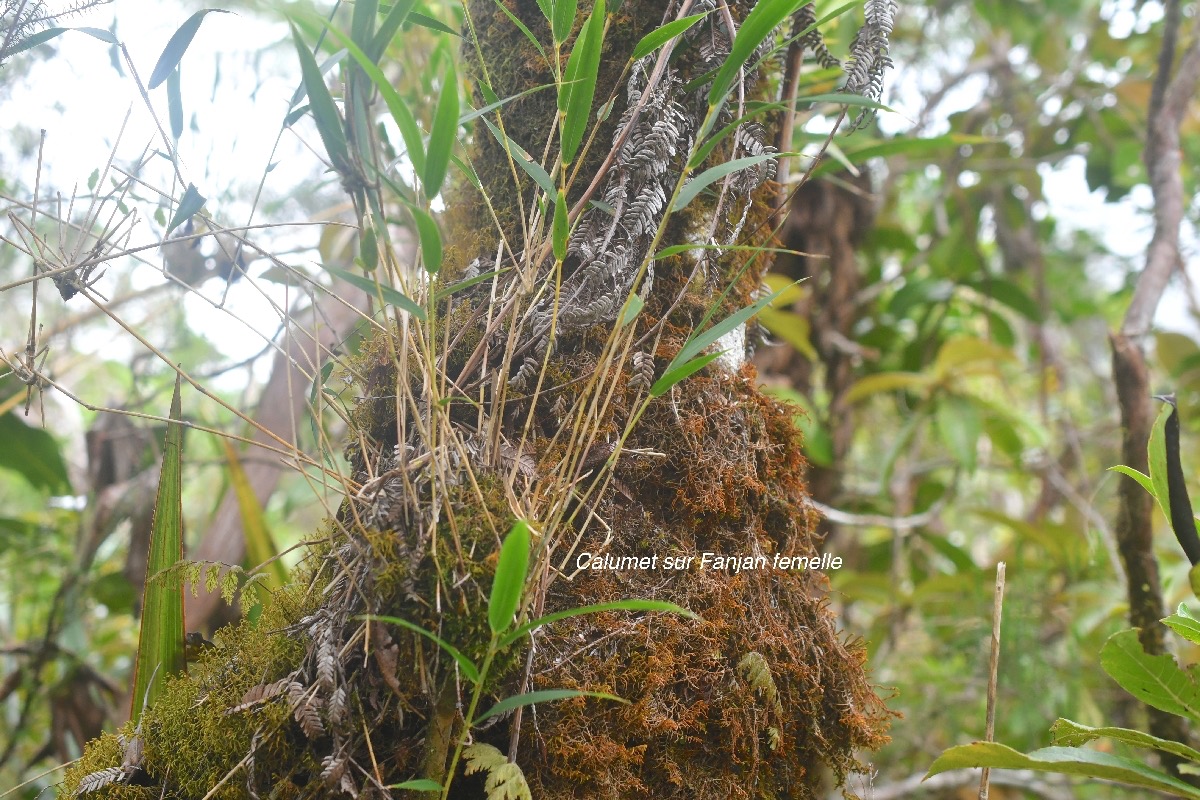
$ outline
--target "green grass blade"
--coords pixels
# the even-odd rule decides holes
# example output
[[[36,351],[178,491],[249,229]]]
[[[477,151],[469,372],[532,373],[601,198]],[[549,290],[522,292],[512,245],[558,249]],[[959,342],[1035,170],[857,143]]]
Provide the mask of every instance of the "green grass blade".
[[[705,355],[670,368],[651,387],[650,396],[656,398],[666,393],[675,385],[706,366],[723,354],[719,352]]]
[[[522,170],[526,172],[549,197],[555,196],[556,188],[550,176],[540,164],[536,163],[522,147],[496,127],[491,121],[484,118],[485,123],[494,136],[501,144]]]
[[[459,90],[456,70],[452,59],[448,60],[440,98],[435,112],[422,180],[426,196],[432,198],[438,194],[443,184],[449,163],[450,155],[456,140],[459,114]]]
[[[224,451],[230,474],[230,483],[238,502],[241,518],[248,562],[253,568],[271,561],[266,570],[265,587],[272,589],[281,588],[289,582],[288,570],[277,557],[279,551],[267,526],[262,508],[230,440],[222,439]]]
[[[547,59],[547,55],[542,45],[523,22],[517,17],[499,0],[493,0],[497,8],[503,12],[532,44],[545,61]]]
[[[685,208],[701,191],[714,182],[732,173],[787,154],[766,153],[754,156],[749,156],[728,161],[713,167],[696,176],[681,188],[672,207],[672,211],[679,211]]]
[[[675,20],[652,31],[642,38],[635,47],[630,60],[635,61],[653,52],[670,40],[684,33],[697,22],[705,17],[710,11]]]
[[[553,252],[556,260],[561,262],[566,258],[569,232],[568,211],[565,195],[562,189],[559,189],[556,199],[554,215],[552,225],[552,240]]]
[[[518,520],[507,535],[501,547],[488,608],[489,624],[493,633],[498,634],[510,627],[520,603],[529,562],[531,535],[527,524],[522,520]]]
[[[745,322],[771,303],[791,285],[779,290],[766,297],[762,298],[752,305],[741,309],[705,331],[690,338],[684,347],[674,359],[668,369],[690,360],[739,325]]]
[[[627,704],[630,702],[611,693],[577,690],[561,689],[557,690],[541,690],[506,698],[500,701],[472,722],[477,724],[491,717],[519,707],[577,697],[593,697]]]
[[[181,572],[170,568],[183,560],[182,474],[182,448],[183,428],[181,424],[180,379],[177,374],[172,401],[157,495],[153,515],[138,649],[136,654],[131,719],[139,719],[145,703],[151,704],[160,693],[165,677],[185,670],[185,641],[183,577]]]
[[[348,148],[342,118],[335,104],[313,55],[303,41],[295,24],[289,22],[294,43],[301,65],[303,82],[318,131],[333,166],[339,172],[348,168],[350,162]]]
[[[197,32],[206,15],[210,13],[233,13],[222,9],[205,9],[196,12],[183,23],[169,39],[154,68],[147,84],[147,89],[152,90],[166,80],[179,63]]]
[[[399,0],[390,7],[384,20],[375,34],[370,47],[365,51],[372,62],[377,63],[407,18],[416,0]]]
[[[351,38],[359,48],[365,50],[369,49],[373,41],[374,31],[374,26],[378,13],[378,0],[354,0],[351,22]]]
[[[418,319],[424,321],[426,317],[424,309],[410,298],[392,287],[381,284],[372,279],[321,263],[322,268],[334,275],[388,304],[398,307],[408,312]]]
[[[414,116],[406,103],[368,54],[361,49],[342,32],[331,26],[327,26],[330,35],[341,43],[380,93],[403,138],[407,153],[417,175],[424,174],[426,162],[425,150],[420,130]],[[322,19],[322,24],[328,24]]]
[[[170,127],[173,138],[178,141],[183,131],[183,108],[181,94],[180,68],[178,67],[169,74],[167,81],[168,114]]]
[[[622,600],[574,608],[547,615],[523,624],[499,640],[498,646],[502,648],[508,646],[536,629],[559,620],[590,614],[611,611],[658,611],[676,614],[698,620],[702,619],[692,612],[675,604],[663,601],[641,600]]]
[[[723,101],[736,79],[740,69],[744,67],[755,49],[788,17],[801,7],[808,4],[811,0],[778,0],[774,2],[767,0],[756,5],[746,17],[736,35],[729,55],[718,71],[709,93],[708,104],[712,107]]]
[[[443,257],[443,245],[439,228],[431,215],[415,204],[405,203],[412,215],[416,225],[422,254],[422,259],[425,270],[432,275],[437,273],[440,269]]]
[[[453,646],[443,640],[435,634],[413,623],[398,617],[382,615],[366,615],[360,618],[366,620],[373,620],[396,625],[425,637],[432,641],[445,652],[455,659],[463,673],[472,683],[477,684],[480,678],[479,670],[470,659]]]

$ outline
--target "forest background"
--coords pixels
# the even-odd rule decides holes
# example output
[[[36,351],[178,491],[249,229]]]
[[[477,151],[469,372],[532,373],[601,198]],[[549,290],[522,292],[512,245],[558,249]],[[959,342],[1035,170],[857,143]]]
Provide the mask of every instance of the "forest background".
[[[1054,718],[1146,728],[1144,713],[1098,666],[1103,642],[1130,622],[1115,464],[1126,463],[1108,336],[1123,329],[1161,208],[1142,159],[1164,38],[1174,8],[1181,54],[1196,38],[1196,6],[1188,3],[1013,0],[975,3],[905,2],[896,21],[883,111],[863,131],[836,134],[809,182],[795,192],[780,246],[820,257],[778,257],[776,289],[807,276],[760,319],[777,343],[756,353],[761,380],[800,409],[813,496],[826,513],[827,549],[847,564],[830,575],[842,627],[867,643],[872,679],[891,694],[892,740],[850,786],[878,797],[921,796],[912,783],[946,747],[983,737],[994,566],[1008,564],[995,738],[1022,751],[1043,746]],[[144,564],[144,510],[157,482],[156,422],[96,412],[104,407],[163,417],[179,362],[212,390],[189,417],[207,428],[250,436],[245,420],[285,408],[282,424],[312,453],[342,435],[335,414],[314,422],[304,405],[320,392],[333,404],[352,402],[331,369],[290,372],[272,345],[286,314],[335,330],[338,347],[354,352],[354,320],[340,321],[269,263],[210,237],[111,261],[98,284],[112,314],[62,301],[47,283],[30,321],[29,260],[16,246],[0,244],[0,348],[16,364],[33,330],[38,368],[55,382],[29,394],[16,373],[0,379],[0,782],[31,798],[57,777],[46,769],[79,756],[82,743],[125,718]],[[226,225],[262,225],[260,244],[327,287],[354,292],[321,265],[351,269],[356,252],[340,187],[319,165],[324,152],[310,118],[290,118],[301,71],[280,9],[228,2],[202,24],[181,68],[181,83],[147,93],[212,215]],[[118,0],[59,23],[87,27],[6,59],[0,78],[0,232],[16,243],[33,194],[88,204],[107,164],[153,163],[155,126],[115,39],[125,42],[144,83],[167,39],[200,4],[140,9]],[[249,451],[235,470],[221,438],[189,434],[184,495],[189,557],[255,567],[277,553],[294,565],[294,545],[316,528],[331,502],[311,477]],[[1177,264],[1145,338],[1152,390],[1178,394],[1185,466],[1200,464],[1200,305],[1194,281],[1200,117],[1194,103],[1179,122],[1183,211]],[[435,113],[442,66],[455,50],[435,27],[418,27],[386,57],[398,88],[424,121]],[[142,186],[116,216],[138,209],[129,246],[161,240],[185,187],[169,200]],[[1158,516],[1154,544],[1165,610],[1192,598],[1185,559]],[[799,113],[792,148],[811,155],[820,150],[841,109],[818,104]],[[1053,779],[1013,772],[1010,791],[1042,796],[1125,796],[1103,783],[1068,791]],[[832,51],[847,52],[858,8],[824,26]],[[213,597],[189,607],[189,628],[207,627],[229,612]],[[835,90],[841,73],[812,64],[804,80],[808,94]],[[455,3],[418,3],[428,19],[459,28]],[[801,157],[789,171],[793,190],[811,162]],[[181,117],[168,105],[171,90],[183,100]],[[242,268],[247,277],[227,285],[224,275]],[[817,3],[819,17],[843,4]]]

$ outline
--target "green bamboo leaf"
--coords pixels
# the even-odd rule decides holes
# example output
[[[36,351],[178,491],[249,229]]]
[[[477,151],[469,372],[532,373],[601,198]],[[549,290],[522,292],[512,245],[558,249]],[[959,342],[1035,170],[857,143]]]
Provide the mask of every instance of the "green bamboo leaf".
[[[553,10],[551,4],[552,0],[536,0],[539,7],[548,22],[552,22],[553,16]]]
[[[528,525],[522,520],[516,520],[501,547],[489,603],[488,614],[489,624],[494,634],[498,634],[510,628],[521,600],[529,561],[531,536]]]
[[[165,236],[169,236],[174,229],[188,220],[204,206],[206,198],[200,194],[194,185],[189,183],[166,229]]]
[[[157,496],[153,513],[139,640],[135,663],[131,719],[139,719],[144,704],[152,704],[160,693],[166,677],[186,670],[183,577],[181,571],[170,569],[183,560],[182,470],[182,449],[183,427],[181,423],[180,378],[177,373],[167,428]]]
[[[653,52],[674,38],[685,32],[710,12],[705,12],[675,20],[652,31],[642,38],[635,47],[630,59],[635,61]]]
[[[90,27],[51,27],[33,34],[5,53],[5,57],[9,57],[25,51],[51,40],[68,31],[78,31],[110,44],[119,44],[119,41],[111,31]]]
[[[701,333],[693,334],[668,367],[668,371],[679,364],[689,360],[703,351],[722,337],[748,320],[770,304],[792,285],[787,286],[760,299],[750,306],[743,308]]]
[[[715,166],[692,178],[679,190],[672,208],[673,213],[685,208],[701,191],[714,182],[730,174],[788,154],[765,153],[754,156],[749,156],[732,160]]]
[[[1149,767],[1138,761],[1085,748],[1048,747],[1025,754],[1001,744],[992,742],[975,742],[971,744],[952,747],[941,754],[930,767],[927,778],[953,769],[986,767],[1001,769],[1026,769],[1112,781],[1154,789],[1194,800],[1200,800],[1200,791],[1186,783]]]
[[[322,268],[339,278],[364,291],[373,297],[379,297],[383,302],[400,308],[408,312],[418,319],[424,321],[426,317],[424,309],[410,298],[392,287],[381,284],[374,280],[340,269],[321,263]]]
[[[289,577],[286,567],[277,557],[280,553],[266,524],[263,509],[256,496],[231,440],[223,439],[224,452],[230,475],[230,484],[238,503],[246,548],[246,558],[252,568],[267,564],[265,584],[270,589],[279,589],[288,583]]]
[[[561,262],[566,259],[569,232],[568,211],[564,190],[559,189],[556,199],[552,228],[552,238],[553,252],[557,261]]]
[[[628,299],[622,311],[618,321],[618,328],[624,327],[633,322],[644,306],[644,302],[638,294],[632,294]]]
[[[339,41],[356,62],[379,92],[399,130],[404,141],[407,153],[417,175],[423,175],[426,163],[425,151],[420,130],[415,118],[407,104],[394,88],[391,83],[370,57],[343,33],[322,20],[331,36]]]
[[[193,39],[207,14],[212,13],[233,13],[222,9],[205,9],[195,13],[186,20],[169,39],[160,56],[150,76],[147,86],[147,90],[152,90],[165,81],[176,68]],[[116,41],[109,33],[110,41]]]
[[[707,354],[670,368],[651,387],[650,396],[656,398],[666,393],[675,385],[704,367],[723,354],[723,352]]]
[[[445,788],[435,781],[428,779],[415,779],[388,786],[387,788],[402,789],[423,792],[442,792]]]
[[[301,38],[300,34],[294,23],[289,23],[295,47],[301,64],[303,84],[309,100],[311,110],[320,136],[335,170],[340,172],[347,169],[350,163],[349,154],[342,118],[325,83],[324,78],[312,54]]]
[[[377,63],[408,16],[416,0],[399,0],[390,7],[384,20],[375,34],[370,47],[364,50],[372,63]]]
[[[351,38],[358,47],[365,51],[371,47],[374,33],[374,26],[378,13],[378,0],[354,0],[351,21]]]
[[[718,71],[709,93],[708,103],[710,107],[714,107],[724,100],[740,71],[746,64],[755,49],[789,16],[812,0],[779,0],[775,2],[763,2],[756,5],[746,17],[736,35],[729,55]]]
[[[459,112],[459,102],[457,74],[452,59],[448,59],[442,90],[433,121],[422,182],[426,195],[431,198],[436,196],[441,189],[447,170],[451,151],[456,140]]]
[[[181,96],[180,75],[180,68],[176,67],[169,75],[167,81],[167,91],[169,122],[173,138],[177,141],[181,137],[183,130],[183,109]]]
[[[460,117],[458,123],[462,126],[475,119],[481,116],[504,106],[513,101],[534,93],[550,88],[554,88],[554,84],[543,84],[523,91],[517,94],[502,99],[498,99],[477,110],[473,109]]]
[[[497,8],[503,12],[508,17],[540,54],[544,60],[547,59],[547,55],[542,45],[525,24],[507,8],[501,0],[493,0]]]
[[[521,169],[532,178],[549,198],[556,194],[556,188],[550,176],[540,164],[536,163],[522,147],[496,127],[491,121],[484,118],[485,123],[494,136],[507,151]]]
[[[452,284],[436,291],[433,296],[436,303],[481,282],[489,280],[511,268],[506,268],[499,270],[492,270]]]
[[[568,62],[567,77],[569,91],[562,128],[562,155],[564,164],[572,162],[582,142],[590,119],[603,44],[605,16],[605,0],[596,0],[595,5],[576,41]]]
[[[556,43],[561,45],[568,38],[573,27],[577,11],[577,0],[553,0],[553,8],[552,31]]]
[[[421,13],[413,11],[408,16],[407,22],[424,27],[442,33],[449,34],[456,37],[461,37],[459,32],[438,20]]]
[[[1165,654],[1151,656],[1145,652],[1139,642],[1137,629],[1129,629],[1112,635],[1101,650],[1101,666],[1121,687],[1144,703],[1172,714],[1200,722],[1200,688],[1189,674],[1180,669],[1172,656]]]
[[[360,235],[359,259],[366,271],[373,272],[378,265],[378,255],[377,238],[373,226],[368,223]]]
[[[457,649],[433,633],[413,623],[398,617],[382,615],[363,615],[360,619],[377,621],[397,625],[427,638],[455,659],[463,673],[472,683],[477,684],[480,679],[479,671],[472,661]]]
[[[430,274],[435,274],[439,271],[443,258],[443,246],[440,231],[436,222],[431,215],[418,206],[410,203],[405,203],[413,217],[417,228],[422,254],[422,259],[425,270]]]
[[[541,690],[506,698],[500,701],[472,722],[476,725],[489,718],[516,708],[534,704],[578,697],[593,697],[628,704],[627,700],[613,694],[601,692],[559,689],[561,690]]]
[[[613,611],[657,611],[676,614],[700,621],[700,616],[673,603],[648,600],[621,600],[573,608],[554,613],[523,624],[499,640],[497,646],[502,649],[508,646],[537,629],[559,620],[585,615]]]
[[[343,48],[325,59],[320,65],[319,69],[322,76],[327,75],[332,69],[344,59],[348,51]],[[295,91],[289,103],[289,108],[295,107],[307,94],[303,80]],[[313,16],[319,24],[326,25],[328,30],[335,30],[327,26],[324,18]],[[296,113],[293,111],[288,118],[290,119]],[[350,41],[347,36],[344,41]],[[295,119],[287,124],[293,124]]]

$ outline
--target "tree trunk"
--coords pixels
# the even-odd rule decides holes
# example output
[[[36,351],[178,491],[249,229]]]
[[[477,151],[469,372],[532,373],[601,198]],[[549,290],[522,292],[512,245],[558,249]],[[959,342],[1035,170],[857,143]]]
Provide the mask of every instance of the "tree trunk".
[[[223,631],[189,678],[179,680],[143,722],[146,774],[179,797],[200,797],[226,779],[214,796],[389,796],[385,786],[417,778],[453,784],[449,797],[474,798],[524,781],[538,798],[748,798],[819,796],[825,768],[840,778],[858,766],[854,751],[882,745],[888,713],[868,682],[862,645],[844,640],[827,605],[828,581],[820,570],[795,568],[819,555],[793,410],[760,392],[736,327],[719,342],[726,355],[668,389],[660,381],[693,332],[754,302],[768,261],[749,250],[696,249],[651,259],[668,244],[768,245],[774,185],[765,164],[736,171],[663,222],[707,107],[708,85],[687,86],[725,61],[734,25],[753,3],[684,3],[666,15],[658,0],[627,0],[610,20],[590,119],[612,100],[565,199],[580,210],[561,262],[552,257],[546,215],[537,208],[538,186],[484,125],[476,125],[469,156],[484,195],[465,182],[449,195],[447,259],[435,289],[481,273],[491,278],[429,304],[428,323],[405,318],[367,344],[351,367],[364,399],[354,412],[347,499],[314,550],[298,590],[277,597],[257,624]],[[536,0],[469,2],[464,57],[475,81],[502,99],[554,81],[545,61],[509,16],[510,11],[553,53],[552,35]],[[638,599],[672,602],[697,615],[616,611],[561,618],[492,656],[497,602],[492,595],[499,548],[518,519],[535,532],[520,614],[529,619],[591,604]],[[537,161],[555,136],[555,94],[547,89],[510,102],[491,122]],[[645,33],[688,11],[712,11],[676,43],[624,69],[634,46]],[[628,702],[583,696],[525,706],[470,726],[484,708],[520,693],[558,689],[609,693]],[[747,122],[692,173],[769,148],[770,131]],[[754,53],[714,132],[733,121],[744,101],[773,99]],[[67,785],[122,761],[115,736],[95,742]],[[458,649],[460,658],[406,627],[362,620],[365,613],[401,618]],[[645,302],[636,318],[617,321],[631,293]],[[473,695],[473,671],[487,669],[480,696]]]

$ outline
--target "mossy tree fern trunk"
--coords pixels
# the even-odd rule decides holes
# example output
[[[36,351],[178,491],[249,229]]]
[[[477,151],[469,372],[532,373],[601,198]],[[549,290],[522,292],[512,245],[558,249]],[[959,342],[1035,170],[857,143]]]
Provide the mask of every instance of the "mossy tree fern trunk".
[[[435,281],[414,279],[382,243],[379,262],[421,306],[425,316],[396,316],[348,367],[364,398],[354,412],[345,503],[316,543],[298,587],[277,597],[259,622],[223,632],[189,676],[178,677],[140,726],[137,766],[107,780],[94,777],[127,760],[134,731],[94,742],[66,784],[121,796],[222,797],[404,796],[399,781],[436,782],[448,797],[729,798],[816,796],[824,769],[842,777],[855,766],[854,750],[881,745],[887,712],[868,683],[861,646],[845,642],[826,606],[827,580],[820,572],[773,568],[772,557],[818,554],[793,410],[757,390],[743,327],[732,327],[716,346],[726,353],[683,381],[665,377],[697,332],[756,302],[768,260],[752,246],[769,246],[774,173],[765,114],[729,124],[777,98],[775,34],[745,53],[720,111],[709,106],[713,74],[737,48],[736,32],[785,2],[738,2],[627,0],[615,9],[585,2],[555,30],[550,20],[567,0],[470,0],[462,55],[477,107],[545,85],[475,122],[465,160],[475,175],[448,193],[445,260]],[[483,692],[491,701],[552,688],[612,693],[628,703],[582,697],[521,707],[473,726],[467,718],[472,681],[460,661],[422,635],[363,616],[388,615],[422,627],[479,665],[489,642],[488,599],[502,537],[519,518],[535,532],[520,616],[528,619],[575,607],[635,597],[673,602],[701,616],[614,612],[562,619],[537,630],[491,661]],[[570,165],[558,158],[562,86],[566,75],[587,25],[604,25],[603,45],[588,119],[601,118]],[[873,86],[884,61],[893,3],[871,1],[853,75]],[[665,48],[631,60],[642,36],[688,13],[705,15]],[[687,190],[680,179],[743,158],[700,194]],[[639,569],[590,569],[582,554],[639,559]],[[745,569],[718,569],[704,554],[767,560]],[[372,207],[369,169],[352,185],[360,211]],[[707,137],[727,131],[704,158],[692,156]],[[483,275],[460,292],[442,289]],[[563,207],[576,209],[565,232]]]

